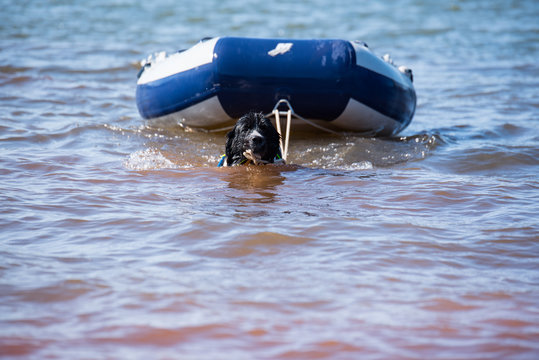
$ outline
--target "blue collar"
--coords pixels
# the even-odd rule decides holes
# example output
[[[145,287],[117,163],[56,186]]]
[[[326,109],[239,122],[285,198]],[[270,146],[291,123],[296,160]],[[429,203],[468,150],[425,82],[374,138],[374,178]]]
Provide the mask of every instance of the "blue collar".
[[[217,167],[222,167],[224,164],[226,160],[226,154],[223,154],[220,159],[218,164]]]

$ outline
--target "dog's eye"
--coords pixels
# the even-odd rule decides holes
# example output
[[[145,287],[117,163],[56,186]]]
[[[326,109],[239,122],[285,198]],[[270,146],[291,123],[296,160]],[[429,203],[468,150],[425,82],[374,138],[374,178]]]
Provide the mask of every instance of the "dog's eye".
[[[266,128],[270,127],[270,125],[269,120],[265,119],[260,123],[260,124],[262,128],[266,129]]]
[[[244,126],[240,125],[237,125],[235,128],[235,132],[238,134],[240,134],[244,132]]]

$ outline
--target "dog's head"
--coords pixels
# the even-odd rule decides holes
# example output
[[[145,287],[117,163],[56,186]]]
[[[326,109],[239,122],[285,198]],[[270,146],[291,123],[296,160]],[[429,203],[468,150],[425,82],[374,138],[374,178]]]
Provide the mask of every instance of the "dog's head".
[[[279,153],[279,142],[280,136],[270,121],[261,113],[250,113],[240,118],[232,130],[227,134],[226,153],[226,166],[241,164],[252,159],[254,163],[273,163],[275,158]]]

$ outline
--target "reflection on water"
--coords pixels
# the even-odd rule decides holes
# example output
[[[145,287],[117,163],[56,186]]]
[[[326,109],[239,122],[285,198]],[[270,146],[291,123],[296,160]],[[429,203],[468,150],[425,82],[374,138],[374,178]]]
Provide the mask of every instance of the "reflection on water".
[[[255,217],[264,216],[263,204],[266,204],[274,202],[279,190],[279,186],[283,185],[285,177],[281,175],[281,171],[289,165],[268,165],[264,166],[247,166],[227,168],[222,169],[227,172],[222,179],[227,182],[230,189],[241,190],[238,197],[230,198],[231,203],[236,205],[243,204],[260,204],[261,211],[249,215]]]

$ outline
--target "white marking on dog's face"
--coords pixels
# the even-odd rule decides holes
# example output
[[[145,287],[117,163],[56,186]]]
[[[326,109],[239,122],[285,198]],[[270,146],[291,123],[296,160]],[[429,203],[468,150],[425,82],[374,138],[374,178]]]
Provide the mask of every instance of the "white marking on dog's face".
[[[254,129],[251,133],[251,137],[263,137],[261,133],[257,132],[259,131],[255,129],[255,131]]]

